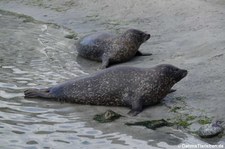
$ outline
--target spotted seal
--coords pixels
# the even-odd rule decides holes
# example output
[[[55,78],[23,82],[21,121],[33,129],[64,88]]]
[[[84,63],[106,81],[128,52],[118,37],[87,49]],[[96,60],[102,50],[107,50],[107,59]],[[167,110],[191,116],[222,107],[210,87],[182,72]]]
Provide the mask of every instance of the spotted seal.
[[[61,101],[82,104],[96,105],[115,106],[126,106],[131,107],[130,115],[136,115],[141,112],[144,106],[149,106],[154,105],[160,102],[169,92],[173,85],[179,81],[187,75],[187,70],[180,69],[172,65],[167,64],[163,64],[150,68],[142,68],[125,66],[115,67],[111,67],[107,69],[102,70],[94,74],[86,76],[79,78],[79,77],[59,85],[45,89],[29,89],[25,91],[25,98],[44,98],[51,99],[57,101]]]
[[[150,54],[144,54],[139,51],[138,50],[142,43],[146,41],[150,38],[150,34],[145,33],[139,30],[134,29],[130,29],[119,35],[118,36],[108,33],[95,33],[84,37],[79,40],[76,45],[76,48],[78,52],[78,55],[91,60],[103,62],[101,67],[102,69],[107,67],[112,64],[124,62],[129,60],[135,56],[143,56],[152,55]]]

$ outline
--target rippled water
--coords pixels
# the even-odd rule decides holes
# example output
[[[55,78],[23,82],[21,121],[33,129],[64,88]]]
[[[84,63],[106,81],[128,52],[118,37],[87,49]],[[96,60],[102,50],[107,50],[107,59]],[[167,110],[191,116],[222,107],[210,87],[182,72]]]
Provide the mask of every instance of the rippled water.
[[[63,37],[67,32],[66,30],[50,24],[27,22],[26,18],[16,16],[1,12],[0,19],[0,106],[0,148],[27,148],[31,149],[42,148],[46,149],[51,148],[136,148],[141,145],[144,148],[148,148],[148,142],[134,139],[130,136],[118,132],[106,133],[87,126],[84,118],[81,118],[74,105],[70,104],[61,104],[56,102],[52,102],[37,100],[28,100],[23,98],[23,91],[27,88],[36,88],[46,86],[50,86],[67,79],[86,74],[81,69],[79,64],[76,61],[76,57],[72,47],[74,41]]]

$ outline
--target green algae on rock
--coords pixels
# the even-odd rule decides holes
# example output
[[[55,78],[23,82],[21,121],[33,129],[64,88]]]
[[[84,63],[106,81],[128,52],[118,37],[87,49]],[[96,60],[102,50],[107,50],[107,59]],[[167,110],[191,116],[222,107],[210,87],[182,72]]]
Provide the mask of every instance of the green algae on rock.
[[[130,126],[145,126],[147,128],[155,130],[156,129],[160,127],[167,126],[171,126],[174,124],[167,122],[169,121],[163,120],[165,119],[162,119],[158,120],[144,121],[132,123],[125,123],[125,125]]]
[[[186,120],[180,120],[176,122],[176,125],[186,128],[187,127],[192,124],[190,123]]]
[[[123,115],[118,114],[111,110],[107,110],[107,111],[101,114],[99,114],[95,115],[93,119],[96,121],[98,121],[100,123],[104,123],[111,122],[121,117]]]
[[[25,23],[28,22],[32,22],[37,23],[40,21],[35,20],[33,17],[22,14],[20,14],[8,11],[2,10],[0,8],[0,14],[8,15],[12,15],[16,16],[21,19],[23,19],[23,22]]]
[[[202,125],[209,124],[210,124],[212,120],[210,118],[206,117],[203,118],[198,120],[198,123]]]
[[[73,32],[71,32],[67,34],[63,37],[70,39],[75,39],[77,36],[77,34]]]
[[[176,111],[182,108],[177,106],[176,106],[174,107],[169,111],[176,113],[174,112],[178,112]]]

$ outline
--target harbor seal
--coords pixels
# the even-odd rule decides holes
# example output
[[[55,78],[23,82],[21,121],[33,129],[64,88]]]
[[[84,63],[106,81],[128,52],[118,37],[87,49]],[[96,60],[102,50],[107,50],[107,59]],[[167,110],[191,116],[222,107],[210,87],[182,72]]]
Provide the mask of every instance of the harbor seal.
[[[25,91],[25,98],[44,98],[57,101],[68,102],[82,104],[96,105],[115,106],[126,106],[131,107],[130,115],[136,115],[141,112],[144,106],[149,106],[154,105],[160,102],[169,92],[173,85],[179,81],[187,75],[187,70],[180,69],[172,65],[167,64],[163,64],[150,68],[143,68],[124,66],[117,67],[113,67],[106,69],[100,71],[94,74],[86,76],[79,78],[79,77],[59,85],[54,86],[46,89],[29,89]]]
[[[78,52],[78,55],[91,60],[102,62],[102,66],[101,67],[102,69],[106,68],[110,65],[112,64],[124,62],[129,60],[135,56],[143,56],[152,55],[150,54],[144,54],[139,51],[138,50],[141,44],[148,40],[150,38],[150,34],[145,33],[139,30],[134,29],[130,29],[119,35],[118,36],[108,33],[96,33],[89,35],[86,36],[80,39],[76,45],[76,48]]]

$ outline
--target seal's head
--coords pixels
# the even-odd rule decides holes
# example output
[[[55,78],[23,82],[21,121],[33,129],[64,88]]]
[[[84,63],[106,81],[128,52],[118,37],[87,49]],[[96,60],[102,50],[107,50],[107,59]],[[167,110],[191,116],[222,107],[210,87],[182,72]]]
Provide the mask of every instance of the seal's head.
[[[188,71],[183,69],[180,69],[172,65],[168,64],[162,64],[157,66],[157,71],[158,69],[160,74],[159,75],[163,77],[168,81],[169,81],[173,84],[177,83],[178,82],[182,79],[187,75]]]
[[[133,39],[137,41],[141,44],[148,40],[150,38],[150,34],[148,34],[139,30],[135,29],[131,29],[127,30],[124,34],[125,36],[129,36],[128,37]]]

